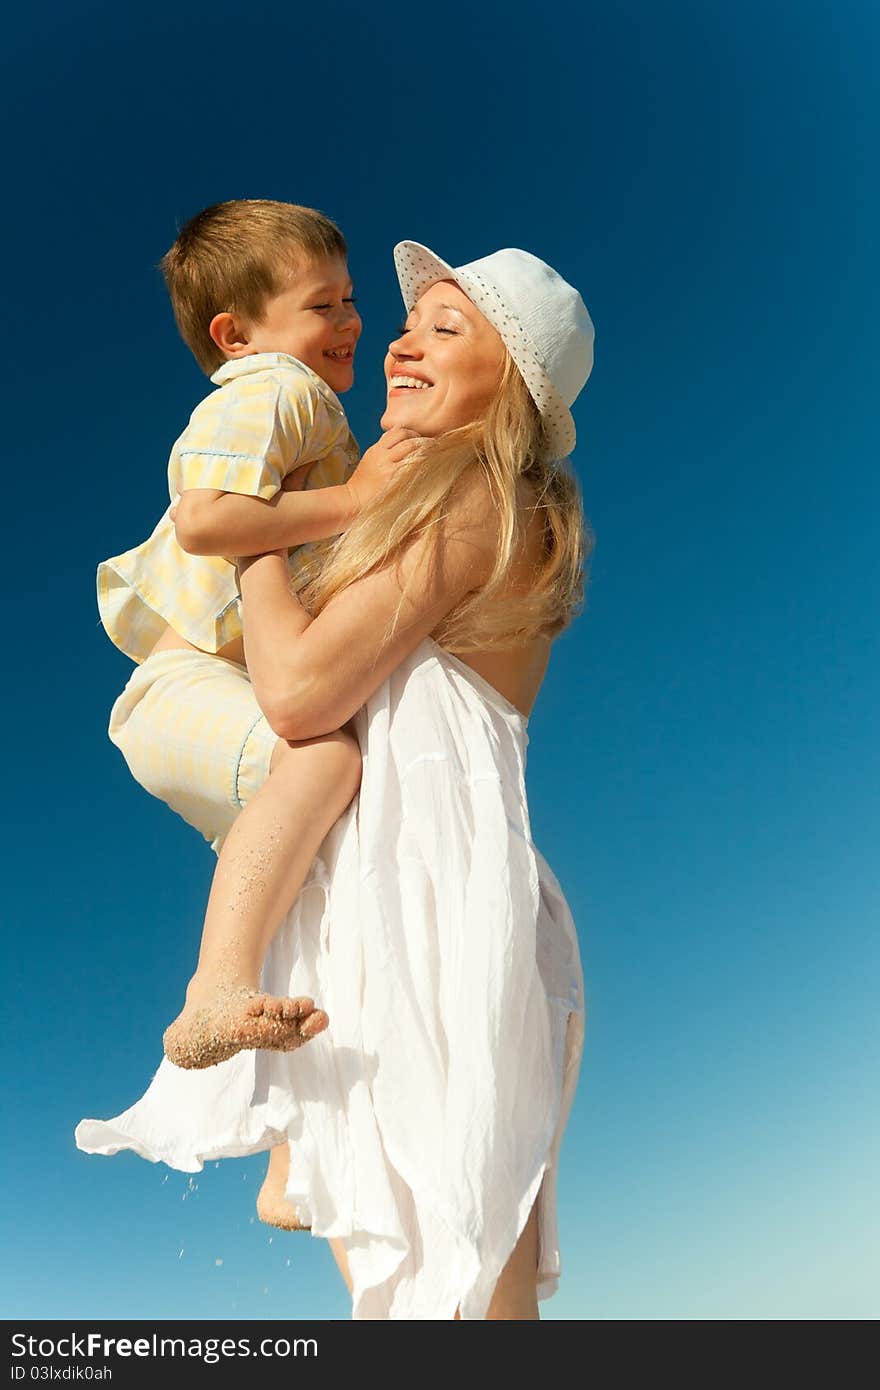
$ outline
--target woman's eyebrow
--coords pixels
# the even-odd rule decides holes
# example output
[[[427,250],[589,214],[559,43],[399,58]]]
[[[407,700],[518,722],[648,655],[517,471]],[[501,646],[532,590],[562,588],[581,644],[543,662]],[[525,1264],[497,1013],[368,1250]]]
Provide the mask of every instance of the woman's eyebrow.
[[[441,310],[446,310],[457,314],[468,322],[468,315],[461,309],[453,305],[444,303],[439,303],[435,308],[434,312]],[[420,317],[420,313],[417,303],[409,312],[406,322],[417,326]]]

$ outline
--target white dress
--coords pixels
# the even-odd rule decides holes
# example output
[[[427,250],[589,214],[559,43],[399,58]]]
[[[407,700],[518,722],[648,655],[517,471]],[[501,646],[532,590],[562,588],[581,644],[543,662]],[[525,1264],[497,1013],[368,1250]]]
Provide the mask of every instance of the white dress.
[[[296,903],[277,934],[264,968],[263,987],[274,994],[311,995],[330,1015],[330,1028],[295,1053],[243,1052],[213,1068],[185,1072],[164,1059],[143,1098],[113,1120],[82,1120],[75,1141],[86,1152],[111,1154],[125,1148],[188,1173],[219,1157],[249,1154],[289,1139],[291,1156],[288,1195],[315,1236],[344,1238],[352,1277],[354,1319],[424,1319],[484,1319],[497,1280],[539,1196],[539,1298],[555,1293],[560,1268],[556,1213],[556,1171],[560,1144],[578,1077],[584,1030],[583,982],[575,928],[557,881],[531,842],[524,778],[526,719],[474,671],[427,639],[379,688],[356,718],[364,768],[359,798],[329,835]]]

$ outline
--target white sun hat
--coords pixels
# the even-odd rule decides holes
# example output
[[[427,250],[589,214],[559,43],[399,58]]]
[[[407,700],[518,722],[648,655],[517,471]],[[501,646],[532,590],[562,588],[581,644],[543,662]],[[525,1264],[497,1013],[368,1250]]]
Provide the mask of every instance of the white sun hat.
[[[503,339],[543,418],[545,436],[544,459],[565,459],[575,447],[576,431],[570,408],[589,377],[593,364],[594,326],[580,294],[546,263],[526,251],[509,247],[455,269],[418,242],[403,241],[394,248],[394,259],[402,294],[408,313],[424,292],[438,281],[451,280],[457,283]]]

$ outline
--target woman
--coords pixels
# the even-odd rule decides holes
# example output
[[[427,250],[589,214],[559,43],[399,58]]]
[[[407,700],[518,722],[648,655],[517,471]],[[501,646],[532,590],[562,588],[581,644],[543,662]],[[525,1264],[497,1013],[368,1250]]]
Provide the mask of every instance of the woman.
[[[330,1237],[359,1318],[531,1318],[557,1283],[556,1160],[577,1077],[583,1033],[582,979],[573,924],[557,882],[531,843],[524,783],[526,724],[546,669],[551,640],[571,618],[581,587],[581,520],[575,485],[560,463],[575,443],[570,407],[592,368],[592,326],[580,296],[546,265],[522,251],[505,250],[456,270],[413,242],[394,251],[409,318],[386,358],[388,401],[382,427],[412,429],[421,439],[374,506],[333,546],[301,600],[289,592],[284,555],[261,556],[241,564],[246,654],[258,699],[278,735],[293,740],[315,737],[354,719],[364,763],[359,799],[333,830],[267,961],[263,987],[277,993],[314,996],[330,1016],[329,1029],[297,1053],[242,1053],[208,1072],[181,1072],[165,1061],[142,1101],[114,1121],[81,1123],[79,1146],[104,1153],[126,1147],[192,1172],[207,1159],[281,1145],[271,1167],[282,1170],[289,1144],[286,1199],[315,1234]]]

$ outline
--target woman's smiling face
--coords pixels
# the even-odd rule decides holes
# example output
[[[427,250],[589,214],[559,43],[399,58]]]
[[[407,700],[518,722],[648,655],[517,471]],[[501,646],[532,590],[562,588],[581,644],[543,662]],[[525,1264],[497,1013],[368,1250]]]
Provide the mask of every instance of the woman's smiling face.
[[[384,367],[387,383],[387,408],[380,422],[384,431],[398,425],[412,429],[430,438],[481,418],[498,389],[507,353],[501,338],[461,289],[451,281],[440,281],[426,290],[411,310],[400,336],[390,344]]]

